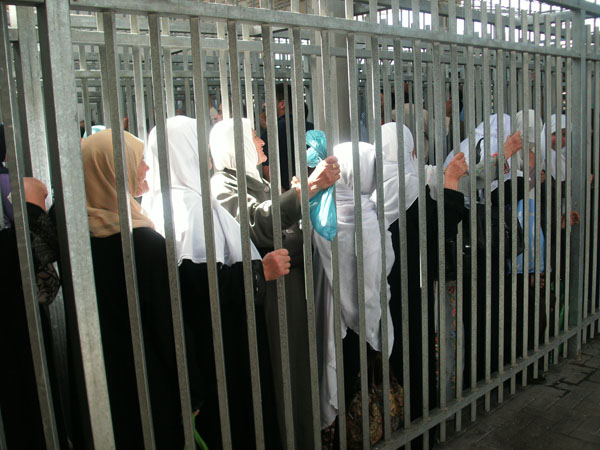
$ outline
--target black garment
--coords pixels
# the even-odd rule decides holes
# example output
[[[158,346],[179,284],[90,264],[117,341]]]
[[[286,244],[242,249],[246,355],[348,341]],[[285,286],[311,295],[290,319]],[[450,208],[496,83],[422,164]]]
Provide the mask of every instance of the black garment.
[[[0,284],[2,291],[0,298],[0,359],[4,362],[0,371],[0,406],[8,448],[19,448],[36,450],[46,448],[35,377],[21,278],[16,236],[14,228],[0,230]],[[67,444],[65,416],[58,392],[56,373],[54,369],[53,351],[48,310],[41,304],[40,315],[55,415],[61,448],[66,448]],[[43,243],[47,249],[55,248],[56,236],[52,227],[45,229],[49,224],[47,215],[40,207],[27,203],[27,209],[32,241],[41,234],[49,240]],[[34,246],[33,253],[36,274],[41,267],[56,259],[56,253],[49,250],[38,255]]]
[[[185,259],[179,269],[184,316],[191,387],[199,413],[196,421],[198,431],[210,449],[222,448],[214,353],[207,271],[206,264],[197,264]],[[231,435],[234,449],[250,449],[255,447],[254,423],[247,325],[242,262],[230,266],[219,264],[218,273],[221,325],[224,347]],[[269,353],[263,307],[266,285],[260,261],[253,261],[255,291],[255,313],[260,367],[262,404],[266,449],[281,448],[275,412]]]
[[[394,326],[394,344],[390,360],[390,364],[399,380],[403,379],[402,347],[401,276],[401,261],[400,246],[405,244],[407,251],[408,272],[409,334],[411,413],[411,420],[421,416],[423,411],[422,356],[422,335],[421,324],[422,310],[420,280],[419,224],[418,217],[419,199],[406,212],[406,243],[400,243],[398,220],[389,227],[395,255],[395,261],[388,279],[391,293],[390,302],[390,310]],[[426,193],[428,290],[429,288],[428,309],[428,333],[430,337],[428,343],[429,408],[434,407],[436,402],[435,353],[433,338],[435,332],[434,320],[433,282],[438,276],[438,237],[437,204],[431,197],[427,186]],[[445,223],[445,236],[447,240],[456,235],[458,223],[462,220],[464,208],[464,195],[458,191],[444,189]]]
[[[290,147],[291,163],[292,171],[290,175],[288,172],[288,153],[285,115],[280,116],[277,120],[280,167],[280,177],[281,187],[287,191],[290,187],[290,179],[296,174],[295,163],[293,124],[293,118],[291,114],[289,116],[290,142]],[[261,139],[265,142],[264,151],[268,159],[268,147],[267,130],[263,129],[261,133]],[[314,126],[311,122],[305,121],[305,131],[313,130]],[[263,165],[269,166],[269,160],[265,161]]]
[[[176,367],[167,267],[165,240],[151,228],[135,228],[133,233],[140,307],[144,340],[148,381],[157,449],[172,449],[183,448],[183,436]],[[143,449],[143,440],[137,391],[122,254],[120,233],[104,238],[91,238],[91,242],[99,317],[113,424],[117,449]]]

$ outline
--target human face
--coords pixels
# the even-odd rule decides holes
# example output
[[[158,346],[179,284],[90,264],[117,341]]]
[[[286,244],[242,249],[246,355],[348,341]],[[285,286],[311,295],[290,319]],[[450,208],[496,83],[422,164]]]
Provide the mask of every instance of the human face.
[[[139,197],[148,192],[149,191],[149,187],[146,179],[146,175],[149,169],[149,167],[142,158],[142,160],[137,168],[136,179],[137,180],[136,191],[134,197]]]
[[[260,137],[258,137],[254,129],[252,131],[254,144],[256,148],[258,155],[258,161],[257,165],[264,163],[267,159],[267,158],[263,150],[265,143]]]
[[[563,128],[561,131],[562,132],[561,139],[561,149],[565,147],[566,145],[566,129]],[[555,150],[556,150],[556,142],[557,140],[556,133],[553,133],[551,139],[551,148]]]

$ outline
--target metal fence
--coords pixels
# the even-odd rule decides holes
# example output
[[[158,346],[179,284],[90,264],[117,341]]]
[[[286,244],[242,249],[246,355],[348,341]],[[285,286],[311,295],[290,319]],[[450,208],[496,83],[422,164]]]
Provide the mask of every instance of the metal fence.
[[[203,192],[209,192],[208,143],[208,106],[221,104],[226,118],[232,110],[238,145],[242,136],[242,107],[258,131],[260,113],[265,103],[269,142],[276,142],[275,84],[280,81],[291,85],[295,149],[305,148],[304,102],[316,129],[325,130],[329,155],[337,143],[351,141],[357,165],[359,140],[375,143],[377,158],[377,194],[383,199],[381,123],[392,120],[392,105],[404,105],[407,84],[408,115],[396,107],[397,123],[412,125],[420,175],[420,199],[425,197],[425,164],[441,167],[447,154],[460,147],[461,136],[470,138],[470,167],[476,166],[475,127],[483,122],[485,136],[490,136],[490,114],[510,115],[514,132],[517,111],[532,109],[543,123],[550,124],[552,115],[566,114],[565,182],[543,190],[543,174],[553,173],[552,159],[536,153],[534,170],[524,157],[524,176],[535,180],[525,198],[563,199],[542,211],[536,201],[534,229],[547,222],[545,241],[525,239],[523,268],[529,266],[531,244],[535,265],[532,290],[528,276],[521,278],[506,269],[505,261],[517,262],[517,238],[508,249],[501,238],[496,261],[492,257],[492,239],[487,239],[484,258],[478,263],[478,218],[474,200],[480,197],[486,235],[491,237],[493,208],[517,203],[517,182],[507,191],[501,182],[497,189],[498,203],[492,202],[492,166],[486,157],[485,188],[480,193],[473,170],[468,176],[471,206],[463,222],[470,222],[470,234],[459,227],[457,247],[471,246],[470,261],[458,254],[456,280],[428,281],[426,220],[445,221],[444,197],[438,197],[436,217],[429,217],[419,203],[421,258],[421,299],[402,294],[402,338],[403,362],[404,422],[398,430],[392,430],[389,397],[383,396],[383,439],[371,447],[381,449],[400,448],[421,435],[426,448],[446,439],[448,423],[460,431],[465,410],[476,421],[478,399],[482,398],[485,410],[516,392],[517,383],[527,384],[528,367],[533,366],[533,377],[580,349],[598,331],[598,182],[589,182],[600,166],[600,108],[600,33],[585,21],[600,15],[600,6],[587,2],[555,1],[534,12],[498,5],[411,0],[352,2],[242,2],[234,4],[157,0],[24,0],[0,13],[0,108],[5,128],[20,264],[35,373],[47,448],[59,448],[54,401],[61,393],[51,390],[44,341],[51,339],[64,354],[65,333],[76,341],[87,399],[90,447],[115,448],[101,343],[77,122],[82,119],[89,136],[93,120],[122,131],[124,116],[129,118],[129,131],[145,140],[150,128],[156,126],[159,148],[167,148],[166,119],[179,112],[197,118]],[[306,154],[296,152],[301,191],[306,301],[311,416],[302,418],[302,435],[293,413],[284,280],[277,281],[284,398],[282,438],[284,448],[322,448],[319,408],[319,366]],[[44,332],[41,327],[22,177],[35,176],[51,188],[60,242],[62,298],[52,305],[53,333]],[[168,193],[168,157],[161,151],[159,158],[164,199],[168,268],[186,448],[195,448],[172,215]],[[357,263],[363,448],[370,448],[364,284],[362,245],[357,245]],[[139,326],[131,225],[127,202],[120,204],[124,257],[133,331]],[[227,371],[220,333],[219,295],[212,230],[208,225],[209,273],[217,374]],[[422,412],[412,418],[409,328],[422,330]],[[155,448],[140,334],[132,332],[146,449]],[[343,367],[338,245],[332,241],[336,355],[338,367]],[[253,294],[248,219],[241,215],[247,311],[252,311]],[[218,376],[223,448],[232,448],[224,376]],[[347,448],[343,374],[338,370],[339,414],[339,448]],[[256,321],[249,313],[248,324],[253,383],[257,389]],[[434,318],[423,307],[421,323],[409,323],[409,303],[427,303],[435,296]],[[260,399],[255,394],[253,405],[257,448],[265,448]],[[116,151],[119,197],[127,199],[123,154]],[[437,386],[431,403],[427,367],[431,352],[435,351]],[[387,281],[381,273],[382,336],[387,336]],[[439,273],[446,274],[446,239],[442,231],[437,238]],[[451,329],[447,299],[448,283],[456,283],[455,325]],[[274,231],[281,229],[280,189],[272,189]],[[456,389],[447,390],[448,354],[453,360]],[[360,201],[355,210],[357,244],[363,242]],[[383,391],[389,390],[389,361],[382,357]],[[407,254],[401,250],[402,284],[407,285]],[[382,199],[377,207],[383,246],[385,231]],[[517,301],[524,301],[523,329],[517,327]],[[566,220],[562,231],[561,215],[579,212],[579,225]],[[528,324],[528,292],[533,293],[534,322]],[[524,236],[529,236],[530,210],[523,208]],[[278,146],[271,145],[268,157],[278,165]],[[424,107],[429,113],[428,140],[424,138]],[[239,177],[240,199],[246,199],[245,177]],[[115,149],[123,148],[123,134],[113,134]],[[540,339],[540,316],[545,314],[547,326]],[[400,216],[399,236],[406,240],[404,219]],[[535,328],[533,346],[528,343],[528,325]],[[212,224],[210,208],[205,204],[205,223]],[[517,228],[517,208],[510,217],[513,230]],[[276,249],[282,246],[281,233],[274,232]],[[0,449],[8,448],[0,425]],[[444,129],[448,99],[450,130]],[[562,160],[557,156],[555,172],[560,177]],[[544,139],[550,143],[552,130],[546,126]],[[498,152],[498,167],[504,167],[504,154]],[[437,183],[443,185],[443,170],[437,170]],[[402,182],[399,209],[405,211]],[[404,172],[404,157],[399,156],[399,174]],[[384,355],[390,353],[386,339],[382,339]],[[504,347],[505,333],[510,335],[510,348]],[[517,348],[517,335],[523,335],[522,349]],[[435,324],[435,335],[428,333],[430,321]],[[478,372],[478,359],[484,363],[483,375]],[[536,146],[543,130],[536,129]],[[499,128],[498,141],[507,138]]]

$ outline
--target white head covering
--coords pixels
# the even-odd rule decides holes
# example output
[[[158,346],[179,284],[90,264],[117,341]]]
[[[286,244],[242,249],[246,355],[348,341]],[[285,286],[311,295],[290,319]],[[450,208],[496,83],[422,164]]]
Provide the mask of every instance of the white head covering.
[[[497,114],[492,114],[489,119],[490,125],[490,154],[492,155],[498,152],[498,132],[499,120]],[[480,160],[483,160],[485,151],[485,122],[481,122],[477,127],[475,131],[475,136],[474,147],[481,139],[480,148]],[[511,123],[510,116],[504,113],[502,122],[503,130],[503,144],[511,133]],[[469,138],[467,138],[460,143],[460,152],[464,153],[467,166],[470,162],[469,157]],[[444,163],[444,168],[446,168],[455,155],[451,152],[446,159]]]
[[[395,122],[391,122],[381,126],[382,138],[384,194],[384,211],[386,224],[386,228],[399,218],[398,207],[398,195],[399,191],[398,176],[398,143],[397,126]],[[419,189],[417,168],[412,156],[414,145],[413,135],[405,124],[403,127],[404,137],[405,203],[405,208],[408,209],[418,197]],[[373,202],[376,203],[376,192],[372,197]]]
[[[176,116],[166,120],[168,143],[171,191],[175,232],[177,259],[179,265],[186,258],[196,263],[203,263],[207,261],[204,228],[204,223],[200,177],[196,120],[183,116]],[[215,238],[216,260],[230,266],[242,260],[240,225],[219,203],[211,199]],[[158,162],[156,127],[149,134],[146,160],[150,168],[148,174],[150,191],[143,199],[144,205],[150,210],[150,217],[156,221],[157,231],[163,233],[163,211]],[[252,243],[252,259],[260,259],[260,255]]]
[[[547,147],[549,147],[546,142],[546,125],[543,126],[541,139],[542,161],[542,170],[545,170],[546,164]],[[566,177],[566,148],[564,147],[560,150],[561,158],[561,181],[565,181]],[[553,178],[556,179],[556,171],[557,163],[556,159],[557,151],[552,148],[552,165],[551,169]],[[552,134],[556,133],[558,128],[556,116],[554,113],[551,117],[551,126],[550,130]],[[561,129],[566,129],[566,115],[561,115],[560,123]],[[558,136],[556,142],[560,144],[561,140]]]
[[[535,112],[533,109],[529,109],[526,119],[524,121],[524,111],[517,112],[516,117],[516,129],[521,132],[521,135],[524,135],[525,126],[527,126],[527,135],[529,146],[530,148],[536,144],[536,130],[543,130],[543,124],[540,117],[535,118]],[[523,157],[526,153],[525,149],[516,153],[517,159],[519,163],[517,167],[522,170],[523,164]]]
[[[366,269],[364,275],[366,330],[366,340],[376,351],[381,351],[380,323],[381,315],[380,282],[382,273],[380,236],[376,206],[371,199],[376,186],[375,163],[375,150],[373,145],[360,142],[359,148],[364,264]],[[359,333],[358,310],[358,296],[356,282],[356,265],[353,178],[354,180],[352,149],[352,142],[336,145],[333,151],[340,165],[340,178],[336,185],[336,198],[338,229],[342,323],[342,333],[344,337],[348,327]],[[321,383],[321,414],[323,426],[331,424],[337,414],[337,396],[336,373],[333,321],[333,298],[331,294],[333,279],[331,263],[331,243],[313,232],[313,238],[324,268],[329,288],[324,300],[325,304],[318,307],[319,311],[324,311],[323,325],[324,329],[323,349],[324,367]],[[389,274],[394,261],[394,255],[390,236],[386,233],[386,275]],[[390,351],[393,344],[393,324],[388,310],[388,340]]]
[[[234,119],[225,119],[215,124],[211,130],[209,140],[211,154],[215,170],[220,171],[227,169],[236,170],[235,148],[234,137]],[[246,175],[261,181],[262,179],[257,167],[258,163],[258,153],[253,138],[251,122],[247,118],[242,118]]]

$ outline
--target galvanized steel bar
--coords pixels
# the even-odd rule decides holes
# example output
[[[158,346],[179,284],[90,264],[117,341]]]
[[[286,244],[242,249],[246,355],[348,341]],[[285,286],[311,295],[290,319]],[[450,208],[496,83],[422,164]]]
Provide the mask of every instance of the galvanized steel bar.
[[[576,259],[576,255],[571,255],[571,233],[572,229],[570,220],[566,220],[565,243],[565,308],[564,319],[565,331],[568,331],[572,325],[577,325],[580,315],[576,308],[572,308],[572,306],[578,306],[568,301],[566,295],[569,294],[568,300],[573,299],[573,302],[577,302],[582,299],[572,292],[571,284],[574,284],[571,278],[571,260]],[[577,61],[575,63],[578,72],[573,76],[573,58],[567,58],[566,65],[566,99],[567,103],[566,118],[566,124],[573,124],[573,108],[575,103],[575,108],[579,107],[578,100],[581,100],[578,96],[577,90],[573,91],[573,77],[577,86],[580,81],[578,77],[581,68]],[[572,208],[572,191],[573,191],[571,170],[572,164],[571,154],[572,150],[572,143],[571,139],[574,133],[571,126],[566,126],[566,132],[567,144],[566,165],[565,170],[566,174],[565,193],[565,210],[564,214],[569,218]],[[572,27],[577,28],[572,21],[567,22],[566,35],[567,48],[573,48],[577,43],[572,41]],[[579,351],[580,333],[578,332],[576,336],[576,342],[573,349],[565,345],[563,348],[565,358],[569,352],[577,354]],[[557,132],[562,132],[562,123],[560,129],[557,125]],[[577,26],[583,26],[580,22]],[[571,309],[576,309],[572,313]],[[556,159],[560,161],[561,157]]]
[[[529,305],[529,259],[530,249],[529,230],[530,226],[529,211],[529,203],[530,197],[529,184],[524,188],[523,211],[524,247],[522,268],[523,276],[523,304],[522,308],[523,314],[523,324],[522,355],[526,360],[528,351]],[[522,69],[523,111],[529,111],[531,102],[531,83],[529,67],[529,54],[525,51],[522,55]],[[521,10],[522,36],[523,43],[528,39],[526,21],[526,13]],[[524,158],[524,167],[523,172],[524,180],[530,180],[530,175],[529,158]],[[522,372],[522,385],[527,386],[527,371]],[[524,126],[523,141],[527,143],[527,132]]]
[[[505,291],[504,287],[505,275],[505,248],[504,231],[503,226],[499,226],[498,234],[499,247],[498,266],[498,358],[497,362],[499,375],[504,374],[504,356],[505,350],[504,346],[505,324],[504,316],[505,314]],[[504,146],[500,144],[505,142],[508,136],[504,136],[504,128],[498,121],[498,151],[497,162],[498,184],[498,216],[499,224],[505,224],[504,212],[505,210],[505,190],[503,169],[505,166],[505,162]],[[496,80],[495,98],[500,100],[494,102],[496,107],[496,111],[498,118],[504,118],[505,106],[503,99],[505,99],[505,55],[503,50],[496,50],[496,65],[497,69]],[[496,17],[495,38],[500,41],[504,41],[504,29],[502,23],[501,8],[499,4],[496,5]],[[504,395],[504,388],[498,389],[498,402],[502,404]],[[515,157],[511,165],[517,162]],[[511,116],[511,123],[515,117]]]
[[[332,243],[333,303],[334,325],[334,342],[336,354],[336,367],[343,368],[343,351],[341,323],[341,304],[339,258],[339,245],[337,234]],[[338,419],[337,424],[340,450],[346,449],[346,413],[343,370],[336,370],[337,381]],[[335,63],[331,65],[331,59],[329,52],[330,35],[327,31],[323,31],[321,37],[323,81],[323,92],[331,92],[336,84],[335,77],[331,75],[335,70]],[[337,109],[337,99],[329,97],[323,101],[325,122],[325,131],[327,138],[327,156],[333,155],[333,146],[334,113]],[[334,203],[335,201],[335,188],[334,190]]]
[[[32,175],[42,181],[46,186],[50,186],[49,162],[48,160],[42,90],[40,81],[41,76],[37,33],[35,28],[34,9],[27,7],[17,7],[16,10],[19,28],[19,44],[23,94],[25,108],[20,112],[26,116],[27,126],[27,138],[32,168]]]
[[[229,97],[227,69],[227,52],[224,50],[218,53],[220,83],[221,101],[222,112],[223,118],[227,118],[231,117],[231,101]],[[225,24],[222,22],[217,22],[217,39],[225,39]]]
[[[145,449],[155,449],[153,423],[147,378],[146,363],[139,297],[138,293],[135,256],[132,231],[129,184],[127,172],[121,108],[121,95],[119,74],[118,51],[116,40],[116,31],[114,21],[114,13],[103,12],[102,17],[105,41],[105,54],[106,58],[103,63],[107,85],[105,92],[107,94],[106,103],[110,109],[110,117],[114,118],[113,123],[118,126],[112,129],[112,139],[121,241],[125,282],[131,332],[137,391],[141,416],[141,422]]]
[[[148,18],[151,43],[151,64],[156,123],[157,148],[162,150],[158,155],[160,180],[163,203],[164,225],[166,244],[168,273],[177,367],[185,444],[186,448],[194,448],[194,436],[191,406],[191,394],[189,385],[184,330],[177,261],[175,235],[170,184],[169,155],[167,151],[168,141],[166,122],[163,63],[159,19],[157,15],[150,14]]]
[[[512,241],[510,260],[511,268],[511,316],[510,320],[511,324],[510,331],[511,336],[510,361],[511,367],[516,366],[516,346],[517,332],[516,328],[517,320],[517,239]],[[511,104],[510,106],[511,118],[515,117],[517,110],[517,90],[518,86],[517,73],[517,52],[511,50],[510,57],[510,93]],[[511,181],[511,230],[517,229],[517,197],[517,183]],[[510,9],[509,32],[510,40],[518,41],[515,35],[516,23],[516,14],[513,8]],[[517,180],[517,169],[515,160],[511,166],[511,180]],[[516,390],[516,377],[512,376],[510,380],[510,394],[513,395]],[[511,121],[511,132],[516,131],[516,124]],[[527,150],[522,155],[528,155]]]
[[[173,77],[172,56],[170,50],[163,49],[164,79],[165,88],[167,117],[173,117],[175,114],[175,103],[173,83]],[[170,33],[169,17],[161,17],[161,35],[168,37]]]
[[[351,33],[346,36],[347,44],[348,74],[351,130],[353,161],[353,176],[355,236],[357,275],[357,287],[359,326],[360,385],[361,389],[361,411],[363,448],[367,449],[369,445],[368,381],[367,373],[365,300],[364,279],[363,235],[362,224],[362,209],[360,193],[359,137],[358,132],[359,121],[358,112],[358,90],[355,48],[355,35]],[[346,5],[352,2],[346,1]]]
[[[233,112],[236,168],[238,183],[238,195],[240,223],[242,243],[245,301],[248,331],[249,350],[255,435],[257,449],[264,449],[265,443],[264,434],[259,362],[258,353],[253,281],[252,272],[249,227],[249,210],[243,206],[247,203],[247,187],[244,150],[244,139],[242,125],[242,111],[240,85],[236,25],[236,21],[227,21],[227,35],[229,47],[229,58],[231,81],[231,96]]]
[[[398,182],[399,216],[398,224],[399,242],[403,243],[407,241],[406,230],[406,210],[405,187],[404,132],[405,117],[404,98],[403,64],[401,60],[402,47],[399,40],[394,40],[394,87],[396,99],[396,128],[398,139],[398,146],[397,155],[399,184]],[[404,403],[404,428],[407,429],[411,424],[411,392],[409,344],[409,326],[408,261],[406,245],[399,245],[400,255],[401,282],[402,348]]]
[[[89,423],[92,435],[91,439],[95,446],[114,449],[114,442],[100,332],[92,263],[84,184],[81,176],[83,172],[76,121],[76,108],[75,81],[71,69],[73,54],[70,34],[69,7],[67,0],[45,3],[37,9],[39,39],[42,75],[44,80],[44,105],[46,121],[52,185],[54,189],[56,218],[60,251],[62,289],[68,316],[76,328],[70,330],[75,348],[81,348],[81,354],[75,354],[75,364],[83,371],[83,383],[87,392],[88,415],[83,420]],[[90,420],[93,409],[94,420]]]
[[[14,223],[22,285],[32,357],[45,441],[49,449],[59,449],[58,434],[44,344],[44,338],[39,310],[37,290],[33,256],[23,179],[24,173],[24,162],[17,111],[16,85],[12,76],[13,71],[8,34],[8,25],[5,7],[0,12],[0,85],[0,98],[3,114],[8,167],[10,174],[11,199],[14,209]]]
[[[303,88],[303,78],[300,28],[292,28],[291,33],[291,42],[294,50],[292,55],[293,73],[293,90],[294,110],[293,117],[296,167],[300,178],[304,266],[308,338],[309,367],[311,391],[311,402],[313,413],[312,421],[313,431],[313,447],[317,450],[321,449],[320,417],[319,400],[317,354],[316,342],[314,288],[311,239],[312,235],[308,201],[308,178],[306,156],[306,152],[300,150],[306,148]]]
[[[219,419],[221,428],[222,448],[231,450],[232,444],[229,411],[223,338],[221,327],[221,318],[219,288],[217,271],[214,224],[210,191],[210,177],[208,143],[208,136],[206,122],[205,82],[202,72],[204,55],[201,45],[200,19],[196,17],[190,17],[190,28],[192,44],[193,80],[195,104],[196,127],[198,142],[199,172],[202,195],[202,204],[206,250],[208,279],[211,315],[211,322],[213,333],[213,347],[215,358],[215,363],[217,387],[217,394],[219,402]]]
[[[243,57],[244,88],[245,92],[246,108],[246,117],[251,121],[249,122],[254,123],[254,110],[252,106],[254,102],[252,88],[252,69],[250,57],[250,52],[244,50]],[[242,38],[245,42],[250,40],[250,32],[249,25],[242,24]]]
[[[480,159],[484,163],[485,173],[484,202],[485,202],[485,267],[485,324],[481,324],[485,327],[485,379],[486,383],[491,383],[491,329],[492,331],[491,296],[492,292],[491,279],[492,264],[491,257],[492,248],[491,244],[492,240],[491,215],[491,141],[492,139],[490,127],[491,103],[490,95],[485,95],[482,100],[482,107],[484,130],[483,150],[484,154]],[[481,80],[482,86],[491,86],[489,60],[489,49],[483,49],[482,79]],[[490,393],[485,395],[485,411],[489,413],[490,407]],[[483,22],[482,27],[483,37],[487,37],[487,22]],[[503,118],[498,116],[497,126],[498,130],[503,126]],[[498,153],[500,153],[500,136],[497,135]],[[485,12],[486,7],[486,3],[482,1],[482,7]],[[477,204],[477,209],[481,206]],[[471,207],[475,206],[472,202]]]
[[[282,231],[280,204],[280,178],[279,143],[277,137],[277,114],[274,65],[272,48],[273,34],[271,27],[264,25],[262,29],[264,74],[267,122],[267,130],[269,146],[269,160],[272,204],[274,249],[282,248]],[[278,318],[282,367],[284,418],[284,435],[285,447],[293,450],[295,445],[291,385],[289,342],[287,325],[288,321],[287,317],[285,285],[284,279],[282,277],[277,280]]]
[[[475,174],[473,170],[469,171],[470,221],[471,267],[471,361],[471,388],[475,390],[477,381],[477,306],[476,295],[472,294],[477,292],[477,233],[476,210],[475,205],[477,192]],[[475,84],[474,49],[472,46],[467,46],[467,60],[465,78],[465,84],[467,85],[465,119],[465,129],[469,142],[469,157],[468,166],[471,168],[476,166],[475,151]],[[465,0],[465,6],[467,14],[465,18],[465,35],[473,35],[473,24],[471,10],[471,0]],[[476,405],[474,402],[471,406],[471,421],[476,421]]]
[[[594,133],[593,149],[592,151],[594,156],[592,164],[592,171],[594,178],[592,183],[593,187],[593,206],[594,216],[588,216],[593,221],[592,232],[594,246],[592,250],[592,289],[591,293],[592,305],[592,315],[596,315],[596,308],[599,307],[597,298],[598,288],[598,227],[599,195],[600,187],[597,179],[600,175],[598,171],[600,167],[600,138],[599,133]],[[595,84],[594,89],[594,105],[600,105],[600,61],[594,62],[594,80]],[[594,113],[592,130],[600,130],[600,108],[596,107]],[[594,48],[595,52],[600,52],[600,31],[596,28],[594,34]],[[592,326],[592,338],[594,332],[595,326]]]
[[[536,238],[535,241],[534,271],[534,331],[533,346],[535,352],[539,347],[540,295],[540,282],[541,256],[540,239]],[[534,211],[535,217],[534,227],[536,236],[541,228],[541,193],[540,172],[541,158],[536,151],[535,178],[535,207]],[[536,53],[534,61],[534,73],[535,81],[534,85],[535,107],[536,114],[540,115],[542,110],[541,87],[541,56]],[[536,45],[540,45],[540,18],[538,13],[534,13],[534,38]],[[538,359],[533,362],[533,375],[534,379],[538,377]],[[536,143],[539,142],[539,134],[541,130],[536,130]]]
[[[381,337],[382,371],[382,387],[384,394],[390,391],[389,361],[390,350],[388,336],[388,307],[389,301],[388,294],[386,248],[387,230],[385,224],[384,208],[383,165],[381,121],[382,122],[381,112],[380,79],[379,39],[372,36],[371,41],[372,58],[366,63],[371,66],[372,78],[372,90],[375,94],[373,98],[374,122],[374,139],[376,155],[375,165],[376,173],[376,183],[377,213],[379,224],[381,255],[380,297],[381,311],[380,323]],[[389,395],[383,395],[383,439],[389,439],[391,432],[390,401]]]
[[[414,65],[413,63],[415,102],[414,101],[415,117],[416,151],[418,159],[419,196],[421,200],[418,205],[419,238],[421,285],[421,303],[422,385],[423,420],[429,419],[429,341],[430,337],[428,329],[429,321],[429,314],[428,307],[429,303],[428,274],[426,222],[426,197],[424,165],[425,161],[425,151],[423,121],[423,89],[421,51],[421,45],[420,41],[415,41],[413,47]],[[426,449],[429,444],[429,432],[423,436],[423,445]]]
[[[552,185],[548,184],[545,189],[546,193],[546,197],[545,201],[546,209],[545,223],[547,224],[548,235],[546,236],[545,259],[545,301],[545,313],[546,319],[545,321],[546,327],[544,335],[544,344],[549,343],[550,317],[550,284],[552,272],[551,267],[552,262],[551,245],[551,234],[557,231],[556,229],[552,230],[551,211],[551,199],[552,189],[547,187]],[[552,57],[546,56],[545,61],[544,108],[547,117],[551,111],[552,95]],[[545,39],[544,46],[551,46],[551,25],[550,18],[546,16],[545,27]],[[548,370],[549,354],[546,354],[544,358],[544,372]],[[541,130],[535,130],[538,137],[541,135]],[[527,155],[526,149],[523,149],[523,155]],[[538,116],[542,116],[541,111],[538,111]],[[538,121],[536,119],[536,126]]]
[[[135,104],[135,111],[137,130],[137,137],[145,142],[147,140],[146,117],[146,112],[144,98],[144,82],[142,72],[141,48],[133,46],[132,49],[134,82]],[[131,29],[132,33],[139,33],[139,28],[136,14],[131,16]]]
[[[590,217],[591,197],[590,181],[591,171],[591,136],[592,114],[592,95],[593,91],[592,76],[593,62],[587,66],[587,76],[586,89],[587,95],[586,122],[587,130],[586,132],[585,147],[580,150],[585,151],[585,164],[584,171],[582,175],[586,182],[584,185],[585,191],[585,217]],[[591,251],[590,246],[590,220],[586,220],[584,226],[584,244],[583,248],[584,254],[584,261],[583,278],[584,282],[583,291],[583,309],[582,314],[584,319],[588,318],[589,296],[589,267]],[[587,25],[586,40],[586,53],[591,46],[591,29]],[[588,329],[584,327],[582,337],[582,344],[587,344],[587,339]]]

